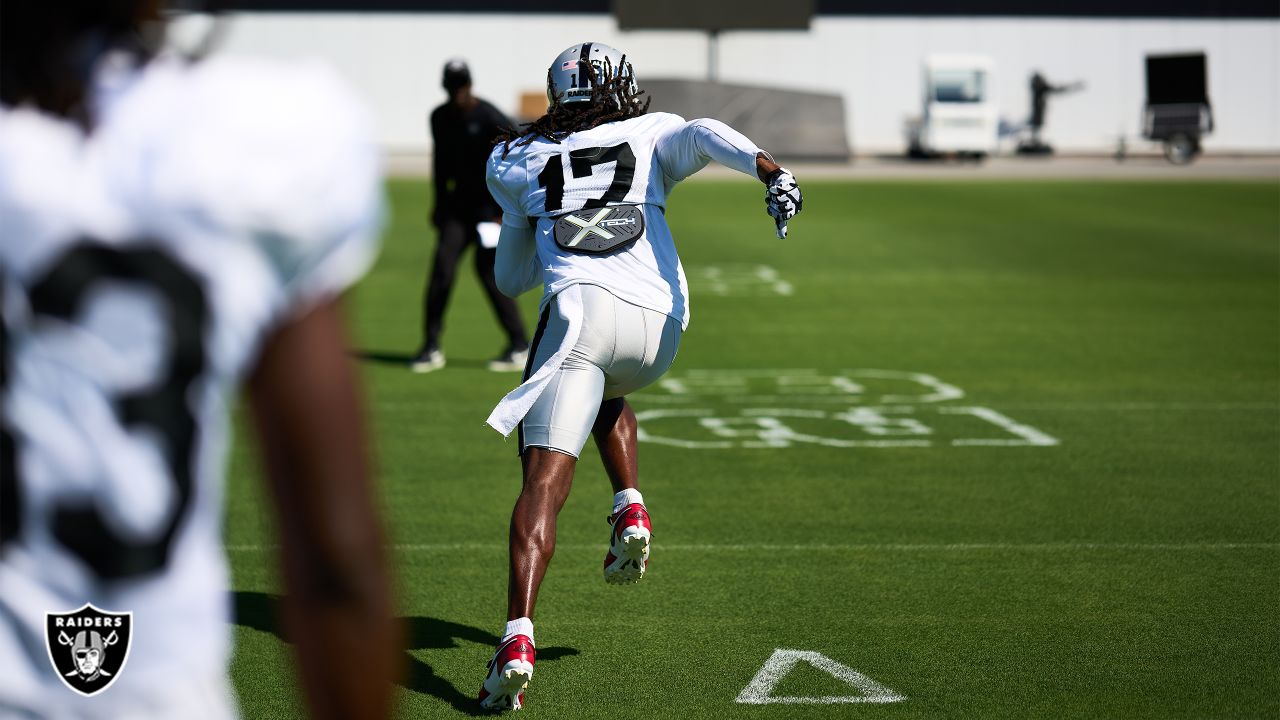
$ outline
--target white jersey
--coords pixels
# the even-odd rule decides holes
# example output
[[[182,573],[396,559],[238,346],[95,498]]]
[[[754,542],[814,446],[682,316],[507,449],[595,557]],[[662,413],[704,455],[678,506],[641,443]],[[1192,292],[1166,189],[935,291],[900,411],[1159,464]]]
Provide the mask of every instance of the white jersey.
[[[711,160],[753,176],[758,147],[741,134],[719,121],[702,119],[688,122],[670,113],[654,113],[577,132],[558,143],[539,137],[529,144],[507,150],[500,143],[489,157],[488,187],[504,212],[504,224],[525,229],[532,223],[544,282],[543,304],[567,286],[580,283],[600,285],[630,303],[675,317],[687,328],[689,320],[688,286],[664,213],[668,196],[677,183],[701,169]],[[600,257],[561,249],[552,236],[556,218],[569,212],[606,205],[635,204],[643,207],[645,231],[638,241],[626,248]]]
[[[0,110],[0,273],[4,336],[0,345],[4,446],[0,522],[0,709],[29,707],[53,717],[124,716],[117,708],[185,682],[225,675],[230,635],[226,568],[221,546],[221,499],[231,398],[273,328],[353,284],[373,260],[381,211],[380,173],[368,116],[332,73],[320,67],[217,57],[194,65],[162,57],[140,69],[107,64],[93,95],[95,128],[88,136],[69,123],[26,109]],[[127,666],[101,696],[80,697],[61,685],[45,651],[45,613],[74,611],[86,603],[111,612],[133,612]]]

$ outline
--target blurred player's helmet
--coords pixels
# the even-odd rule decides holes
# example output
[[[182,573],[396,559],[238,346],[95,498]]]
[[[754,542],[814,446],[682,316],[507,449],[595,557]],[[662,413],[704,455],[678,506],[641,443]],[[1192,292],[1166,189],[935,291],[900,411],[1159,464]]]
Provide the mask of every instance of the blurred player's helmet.
[[[447,92],[452,93],[461,88],[472,84],[471,76],[469,68],[465,61],[459,58],[453,58],[448,61],[443,69],[442,86]]]
[[[623,64],[623,52],[605,44],[588,42],[571,46],[558,55],[551,65],[548,74],[547,94],[549,105],[591,102],[592,90],[588,66],[593,69],[599,83],[615,77],[625,78],[629,82],[631,93],[637,92],[635,77],[630,63]],[[605,77],[605,63],[608,59],[610,77]]]

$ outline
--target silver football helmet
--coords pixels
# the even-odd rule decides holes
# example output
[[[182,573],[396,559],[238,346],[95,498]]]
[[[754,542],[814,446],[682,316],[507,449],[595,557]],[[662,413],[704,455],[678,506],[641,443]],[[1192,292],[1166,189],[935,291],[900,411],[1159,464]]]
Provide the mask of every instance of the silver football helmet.
[[[590,102],[592,88],[587,67],[593,69],[599,83],[615,77],[623,77],[629,81],[631,93],[638,90],[631,64],[623,62],[623,52],[605,44],[588,42],[571,46],[558,55],[551,65],[548,74],[547,93],[549,105]],[[606,59],[608,63],[609,78],[605,76]]]

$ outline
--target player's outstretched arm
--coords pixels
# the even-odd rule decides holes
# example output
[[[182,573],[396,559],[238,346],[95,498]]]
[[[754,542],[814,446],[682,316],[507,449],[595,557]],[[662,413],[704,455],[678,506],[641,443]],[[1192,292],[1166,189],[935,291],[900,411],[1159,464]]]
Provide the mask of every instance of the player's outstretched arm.
[[[786,238],[788,220],[800,211],[802,204],[800,191],[792,174],[777,165],[769,154],[757,146],[749,139],[723,122],[705,118],[691,121],[675,127],[659,137],[655,147],[655,155],[671,185],[690,176],[712,161],[747,174],[754,174],[766,184],[766,211],[774,218],[778,237]]]
[[[364,425],[354,366],[348,356],[340,303],[333,299],[281,327],[268,340],[249,382],[249,397],[280,530],[286,594],[282,605],[285,636],[294,643],[311,718],[384,718],[391,714],[393,683],[400,671],[400,633],[393,616],[383,532],[378,520],[367,463]]]

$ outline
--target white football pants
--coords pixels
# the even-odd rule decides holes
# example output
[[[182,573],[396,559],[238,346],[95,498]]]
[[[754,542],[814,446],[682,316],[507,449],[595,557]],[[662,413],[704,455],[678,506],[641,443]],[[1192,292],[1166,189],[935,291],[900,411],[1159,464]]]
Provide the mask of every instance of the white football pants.
[[[519,451],[531,446],[547,448],[578,457],[590,433],[602,401],[623,396],[651,384],[664,374],[675,358],[681,334],[681,322],[663,313],[633,305],[616,297],[600,286],[580,285],[584,317],[578,341],[519,426]],[[525,375],[526,379],[553,355],[560,346],[568,325],[550,305],[544,312],[533,342]]]

